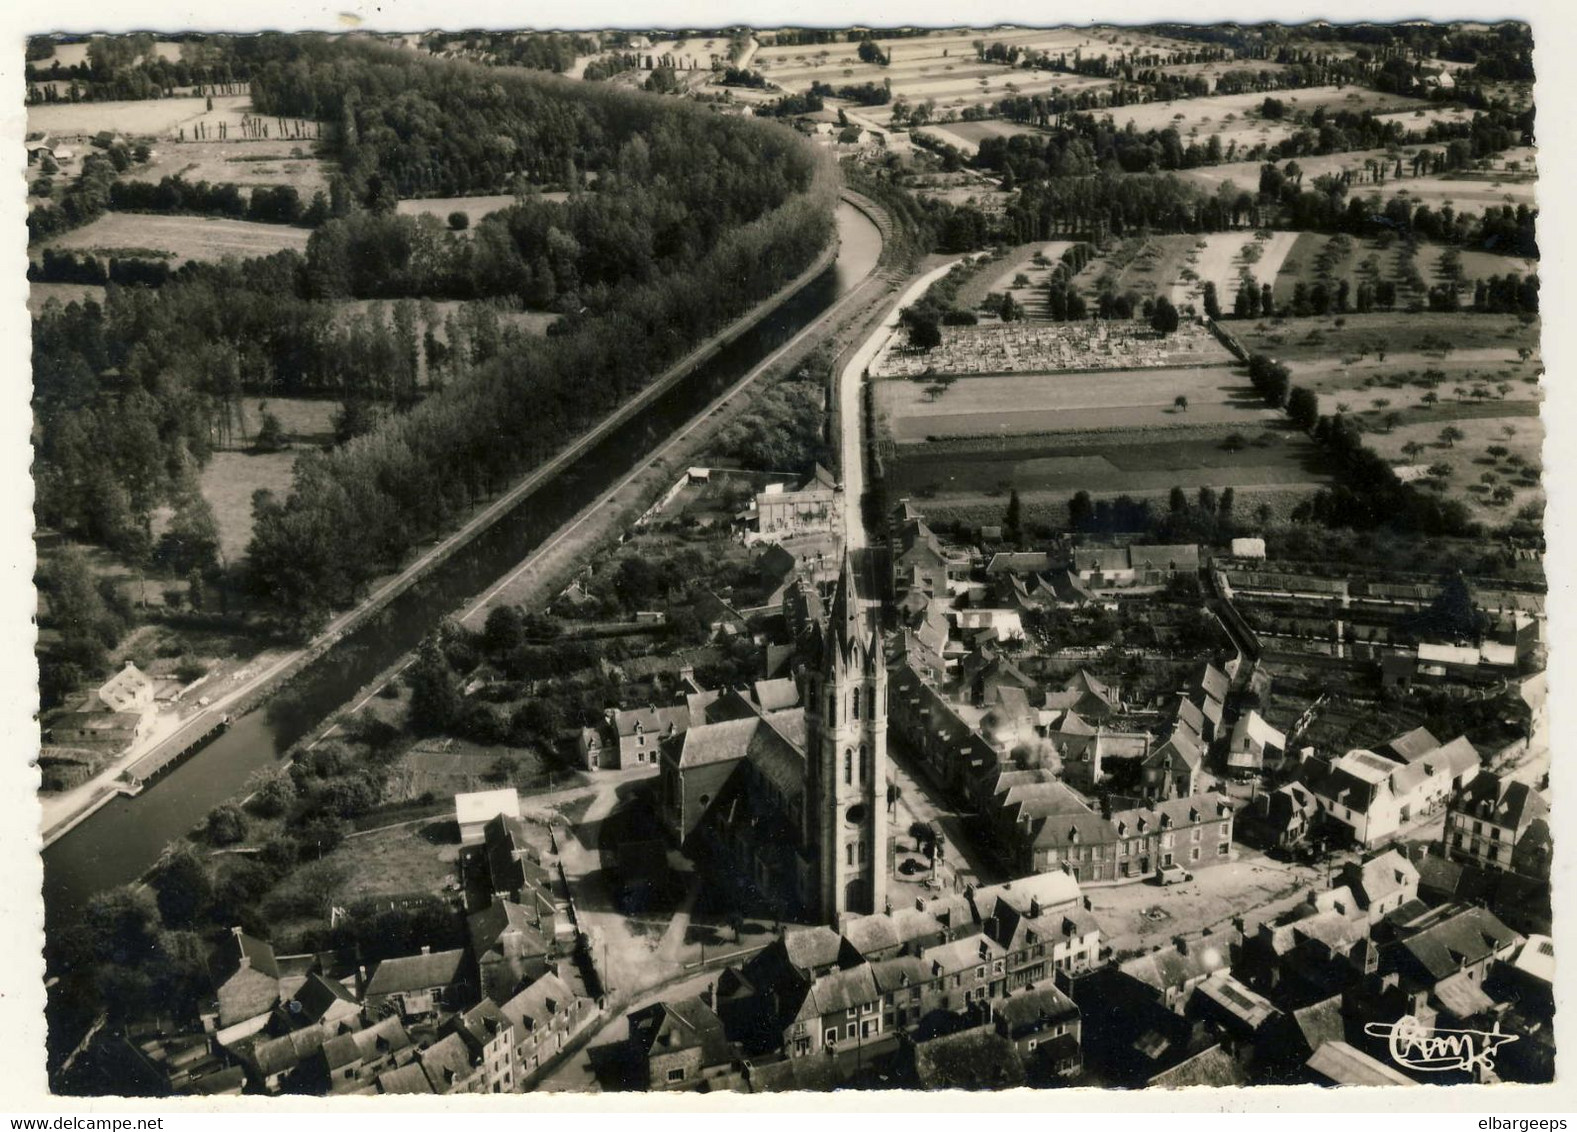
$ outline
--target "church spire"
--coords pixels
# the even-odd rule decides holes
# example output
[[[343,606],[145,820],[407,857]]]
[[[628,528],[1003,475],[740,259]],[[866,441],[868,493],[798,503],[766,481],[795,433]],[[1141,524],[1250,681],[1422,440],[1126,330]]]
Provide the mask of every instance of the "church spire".
[[[863,637],[863,624],[852,555],[845,549],[842,566],[829,612],[828,621],[829,636],[837,649],[841,652],[846,649],[850,641]]]

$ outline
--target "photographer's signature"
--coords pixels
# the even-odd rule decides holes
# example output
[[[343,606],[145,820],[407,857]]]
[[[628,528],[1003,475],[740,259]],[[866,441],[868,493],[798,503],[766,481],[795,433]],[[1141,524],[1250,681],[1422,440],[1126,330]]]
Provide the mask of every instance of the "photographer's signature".
[[[1438,1072],[1454,1070],[1492,1072],[1494,1055],[1501,1046],[1517,1040],[1517,1035],[1501,1034],[1498,1021],[1492,1030],[1440,1029],[1424,1025],[1411,1015],[1405,1015],[1393,1023],[1366,1023],[1365,1032],[1371,1036],[1387,1038],[1391,1058],[1398,1066],[1424,1072]]]

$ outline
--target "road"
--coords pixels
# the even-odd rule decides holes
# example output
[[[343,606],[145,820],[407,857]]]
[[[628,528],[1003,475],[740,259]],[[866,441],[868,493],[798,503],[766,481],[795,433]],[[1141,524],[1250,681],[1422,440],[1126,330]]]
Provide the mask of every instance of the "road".
[[[720,346],[727,339],[753,325],[826,268],[821,256],[815,265],[741,319],[707,339],[648,386],[451,533],[422,552],[401,571],[375,587],[362,602],[332,619],[306,646],[280,655],[264,668],[179,724],[182,729],[201,721],[215,721],[233,705],[261,690],[295,666],[328,649],[361,621],[459,547],[508,513],[525,497],[550,480]],[[42,812],[40,825],[46,844],[113,793],[118,775],[135,760],[153,751],[173,736],[173,728],[138,745],[91,779],[70,790],[40,798]],[[856,287],[751,371],[689,424],[660,450],[570,523],[505,580],[511,580],[558,543],[615,491],[701,424],[711,413],[808,335],[821,332],[860,294],[869,299],[864,286]],[[467,616],[484,607],[502,583],[469,608]]]
[[[879,325],[856,351],[839,376],[838,392],[841,424],[840,454],[845,506],[845,547],[850,550],[862,549],[868,544],[860,502],[864,495],[863,420],[861,397],[867,367],[897,328],[901,312],[919,298],[931,284],[951,270],[958,261],[954,259],[920,277],[897,299]]]

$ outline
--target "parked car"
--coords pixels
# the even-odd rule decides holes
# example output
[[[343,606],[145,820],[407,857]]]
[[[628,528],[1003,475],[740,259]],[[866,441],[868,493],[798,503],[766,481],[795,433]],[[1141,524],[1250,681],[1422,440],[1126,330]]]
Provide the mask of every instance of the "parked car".
[[[1157,873],[1157,881],[1160,885],[1165,886],[1190,881],[1194,878],[1192,873],[1184,869],[1179,865],[1174,864],[1161,867]]]

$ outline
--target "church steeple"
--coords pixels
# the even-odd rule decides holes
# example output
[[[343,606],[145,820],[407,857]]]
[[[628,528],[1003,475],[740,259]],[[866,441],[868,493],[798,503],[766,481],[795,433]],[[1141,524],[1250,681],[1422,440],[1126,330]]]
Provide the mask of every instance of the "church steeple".
[[[812,694],[807,701],[807,754],[816,759],[814,812],[821,869],[821,900],[825,921],[838,926],[846,916],[882,910],[886,899],[886,754],[887,676],[880,633],[871,628],[862,605],[853,558],[846,554],[820,637],[820,655],[811,675]]]

